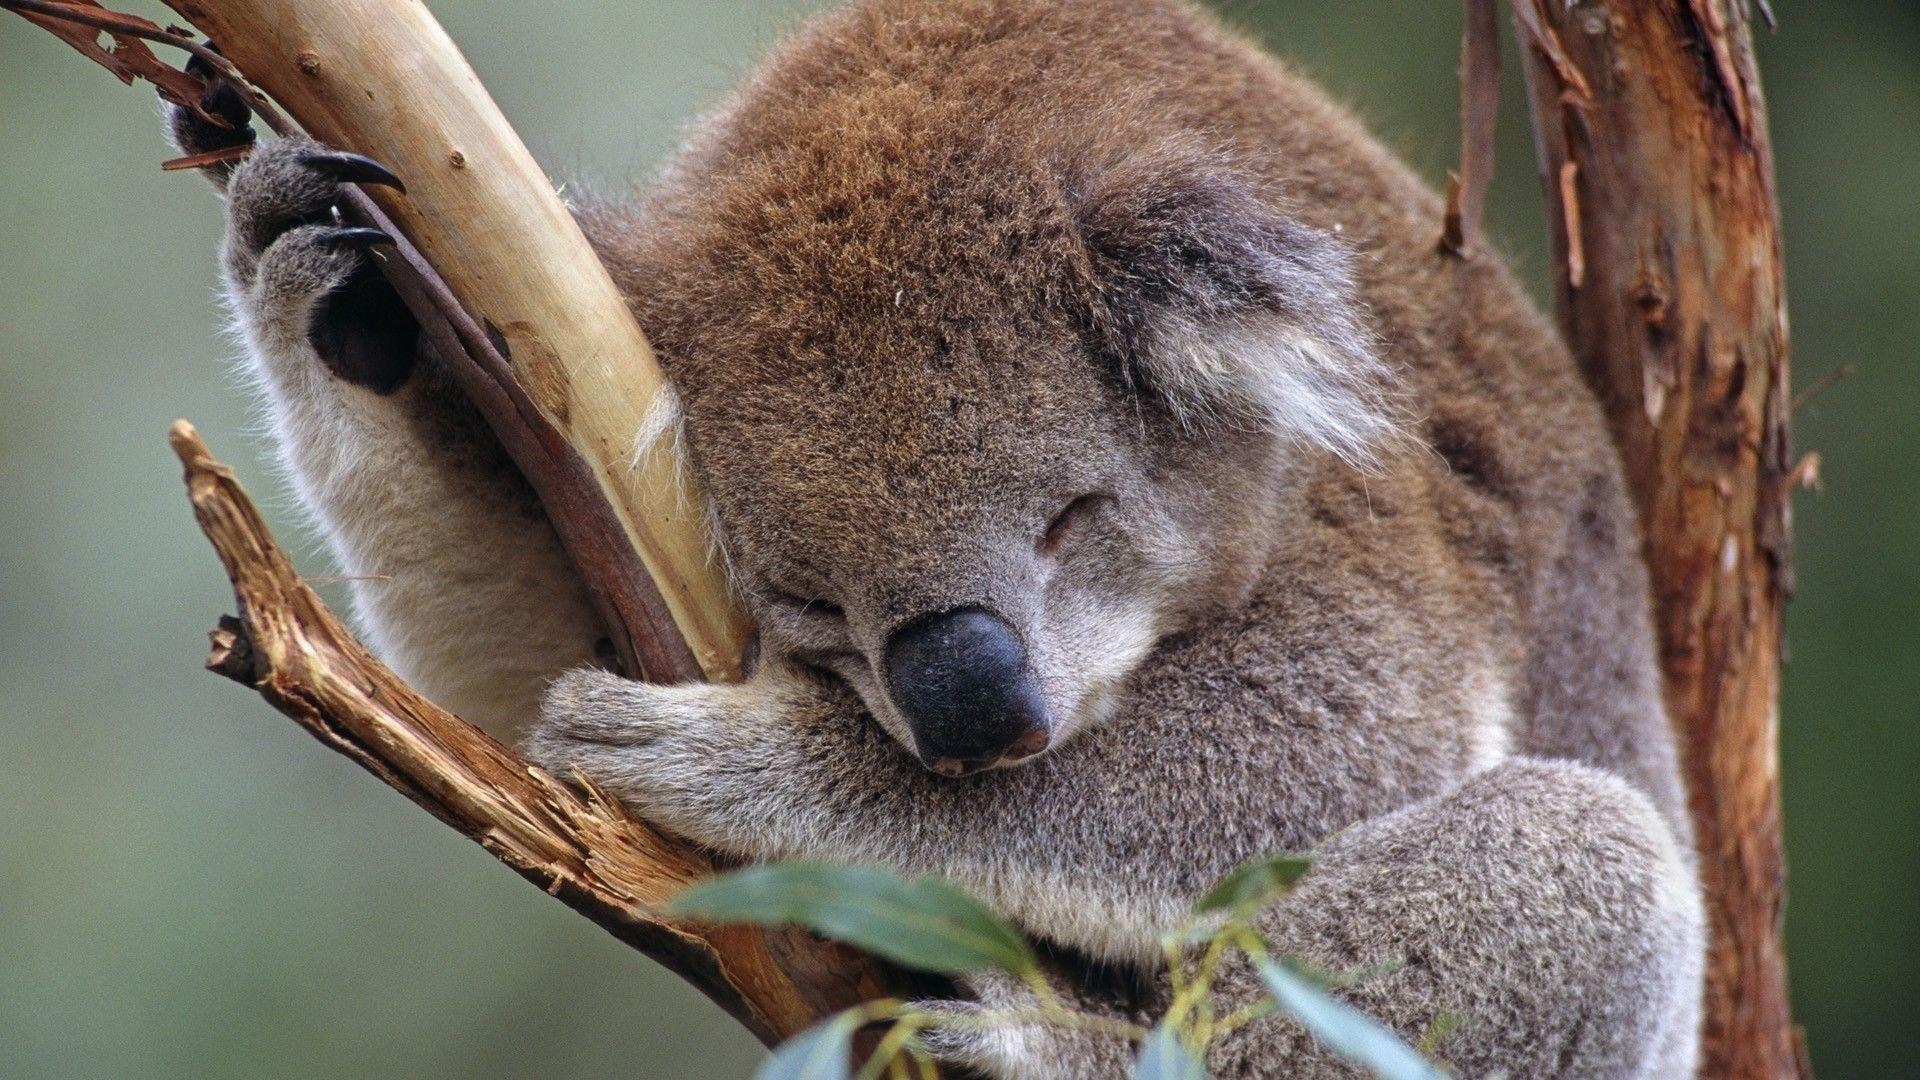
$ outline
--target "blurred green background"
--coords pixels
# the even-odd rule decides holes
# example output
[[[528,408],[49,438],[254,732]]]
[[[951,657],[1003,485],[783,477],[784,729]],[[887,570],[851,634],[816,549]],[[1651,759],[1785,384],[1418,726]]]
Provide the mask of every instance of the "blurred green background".
[[[254,445],[247,396],[229,373],[213,273],[219,206],[201,181],[155,168],[165,154],[150,91],[124,89],[25,22],[0,14],[0,1077],[325,1076],[744,1077],[759,1051],[718,1011],[234,687],[199,670],[204,631],[231,602],[210,552],[193,527],[162,434],[173,417],[190,417],[274,511],[281,533],[315,575],[327,564]],[[1792,607],[1782,738],[1791,868],[1789,947],[1796,1006],[1821,1076],[1920,1076],[1920,476],[1920,199],[1920,8],[1905,0],[1775,1],[1784,25],[1761,43],[1785,212],[1797,385],[1847,362],[1859,370],[1799,416],[1799,446],[1823,452],[1826,493],[1798,501],[1800,594]],[[557,175],[642,176],[805,4],[587,0],[537,8],[504,0],[437,0],[433,6],[544,163]],[[1228,12],[1354,105],[1433,179],[1454,159],[1457,4],[1235,0]],[[1546,245],[1512,56],[1491,230],[1540,289]]]

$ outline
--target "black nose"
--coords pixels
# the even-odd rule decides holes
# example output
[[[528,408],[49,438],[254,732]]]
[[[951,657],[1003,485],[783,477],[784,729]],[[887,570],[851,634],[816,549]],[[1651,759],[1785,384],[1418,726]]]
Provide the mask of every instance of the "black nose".
[[[1012,627],[995,614],[976,608],[961,608],[913,620],[893,634],[886,647],[887,680],[893,701],[910,723],[921,762],[942,773],[965,774],[1005,760],[1030,756],[1045,748],[1049,735],[1046,713],[1036,681],[1027,669],[1025,649]]]

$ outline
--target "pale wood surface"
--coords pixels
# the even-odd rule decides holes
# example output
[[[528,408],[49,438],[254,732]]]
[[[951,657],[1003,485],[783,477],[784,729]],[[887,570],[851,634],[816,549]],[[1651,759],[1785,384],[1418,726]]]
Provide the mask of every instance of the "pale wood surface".
[[[1654,578],[1669,702],[1685,743],[1713,928],[1706,1075],[1773,1077],[1797,1072],[1779,934],[1782,873],[1775,737],[1780,610],[1789,582],[1786,332],[1770,154],[1744,7],[1724,0],[1565,5],[1517,0],[1556,245],[1561,324],[1606,405],[1640,504]],[[637,330],[543,178],[423,7],[405,0],[305,4],[288,0],[180,0],[172,5],[200,25],[318,137],[387,160],[411,186],[409,195],[382,200],[476,318],[498,329],[526,395],[591,465],[709,675],[732,673],[740,627],[707,561],[700,523],[655,500],[671,498],[668,457],[628,474],[626,446],[659,379]],[[419,799],[422,780],[354,754],[395,786]],[[420,754],[410,768],[456,769],[474,749],[461,738],[451,760]]]
[[[628,308],[542,173],[426,8],[413,0],[169,0],[312,136],[383,161],[407,182],[405,195],[379,191],[379,207],[348,190],[343,205],[402,238],[383,268],[534,487],[632,672],[669,680],[737,677],[747,630],[709,553],[699,492],[682,488],[671,445],[634,466],[631,443],[663,378]],[[799,933],[698,926],[663,920],[657,906],[686,882],[713,872],[712,860],[590,793],[583,801],[477,730],[435,707],[377,663],[298,582],[236,485],[187,431],[175,433],[202,521],[234,577],[242,618],[224,631],[252,659],[230,671],[308,729],[580,911],[697,986],[770,1045],[862,1000],[927,990],[858,952]]]

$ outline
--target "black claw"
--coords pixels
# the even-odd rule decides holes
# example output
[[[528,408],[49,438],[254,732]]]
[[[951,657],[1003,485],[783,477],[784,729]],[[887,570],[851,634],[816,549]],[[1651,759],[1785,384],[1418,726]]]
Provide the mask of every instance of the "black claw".
[[[218,136],[218,140],[236,145],[254,141],[254,134],[249,126],[253,113],[244,95],[228,82],[198,54],[190,56],[185,66],[185,72],[202,80],[208,86],[198,103],[198,111],[225,124],[232,131],[231,135]],[[211,51],[218,53],[218,48],[209,40],[202,43]]]
[[[335,150],[314,150],[302,154],[297,158],[301,164],[335,181],[389,186],[404,193],[405,187],[401,180],[382,164],[366,156]]]
[[[237,132],[243,132],[249,141],[253,136],[249,125],[253,112],[243,96],[228,83],[221,81],[212,84],[201,98],[200,109],[207,114],[221,119]]]
[[[214,77],[214,68],[201,55],[195,53],[189,56],[185,65],[185,70],[189,73],[204,80]],[[221,49],[210,39],[203,39],[201,43],[208,51],[217,55],[224,55]]]
[[[381,229],[365,227],[348,227],[329,230],[319,235],[318,242],[326,246],[336,248],[350,248],[363,250],[377,246],[394,244],[393,237]]]

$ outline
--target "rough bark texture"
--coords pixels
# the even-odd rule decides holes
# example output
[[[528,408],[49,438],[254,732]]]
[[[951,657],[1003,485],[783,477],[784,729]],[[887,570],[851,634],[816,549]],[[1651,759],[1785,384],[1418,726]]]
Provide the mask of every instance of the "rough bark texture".
[[[1746,9],[1738,0],[1516,0],[1556,258],[1561,325],[1606,408],[1638,499],[1653,577],[1669,708],[1684,742],[1712,924],[1704,1075],[1781,1078],[1806,1072],[1788,1010],[1780,930],[1783,884],[1776,736],[1781,607],[1791,587],[1789,492],[1815,465],[1790,466],[1786,323],[1771,158]],[[171,0],[316,136],[394,165],[410,191],[356,207],[402,239],[391,276],[541,495],[632,671],[664,679],[734,676],[745,628],[706,558],[702,523],[674,486],[668,454],[630,469],[626,444],[662,379],[625,306],[527,153],[424,6],[402,0]],[[896,975],[853,953],[798,935],[668,924],[652,914],[675,889],[713,870],[707,858],[655,832],[592,790],[582,796],[418,695],[370,656],[299,580],[231,476],[184,425],[175,432],[197,514],[233,577],[241,615],[217,629],[211,667],[249,685],[312,732],[587,916],[704,989],[764,1040],[788,1036],[826,1013],[901,986]],[[1451,192],[1443,245],[1455,251],[1473,242],[1489,169],[1496,71],[1487,0],[1468,0],[1463,169]],[[145,22],[132,35],[170,38]]]
[[[1771,153],[1745,3],[1740,0],[1515,1],[1557,257],[1557,309],[1563,329],[1606,409],[1636,495],[1653,579],[1667,700],[1684,746],[1709,908],[1711,939],[1703,1075],[1777,1079],[1803,1071],[1789,1012],[1781,931],[1784,877],[1776,736],[1782,605],[1791,587],[1788,336]]]
[[[1480,242],[1485,203],[1494,168],[1500,86],[1499,0],[1463,0],[1464,23],[1461,68],[1461,124],[1462,144],[1459,170],[1448,176],[1440,250],[1457,257]]]

